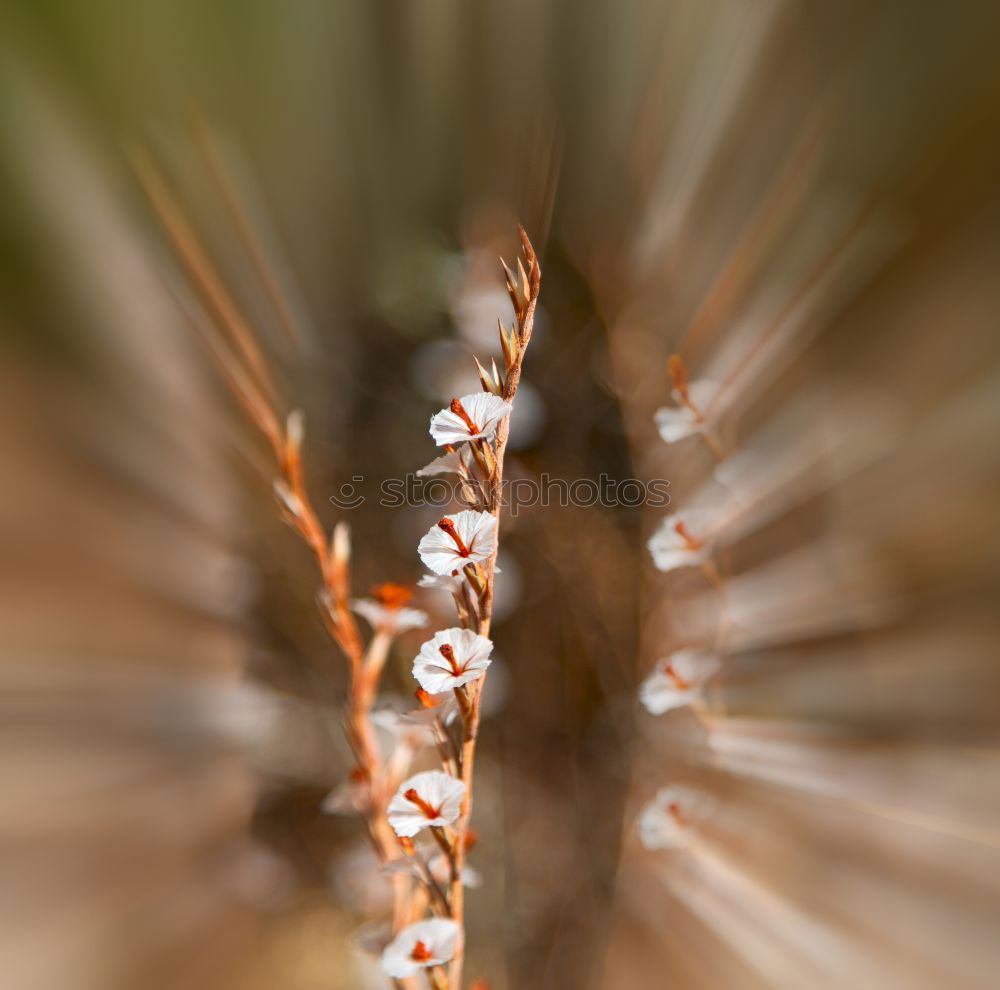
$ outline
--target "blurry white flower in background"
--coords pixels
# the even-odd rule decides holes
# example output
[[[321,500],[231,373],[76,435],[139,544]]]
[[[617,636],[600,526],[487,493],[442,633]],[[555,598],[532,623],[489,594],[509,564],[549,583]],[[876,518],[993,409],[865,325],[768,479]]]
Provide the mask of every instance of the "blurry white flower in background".
[[[387,816],[390,824],[399,836],[411,837],[426,827],[452,824],[459,816],[466,789],[465,783],[441,771],[426,771],[417,774],[402,783],[388,806]]]
[[[450,340],[435,340],[422,345],[415,353],[410,364],[410,378],[418,393],[434,401],[447,401],[453,396],[474,392],[481,387],[474,363],[470,361],[468,349],[460,343]],[[496,335],[495,313],[489,324],[491,338]]]
[[[547,408],[544,398],[530,382],[522,378],[518,386],[516,408],[511,416],[507,450],[520,450],[532,446],[540,437],[545,427],[547,419]]]
[[[690,841],[693,827],[703,815],[705,802],[703,796],[690,788],[679,785],[671,785],[661,789],[652,800],[642,809],[637,822],[637,829],[641,841],[647,849],[655,850],[685,847]]]
[[[481,677],[489,665],[492,646],[491,640],[470,630],[455,627],[438,632],[433,638],[423,644],[413,666],[413,676],[425,691],[435,695],[459,687]]]
[[[445,963],[453,957],[459,933],[459,927],[455,920],[436,918],[415,923],[402,930],[382,953],[382,969],[392,979],[405,979],[418,973],[421,969]]]
[[[398,635],[409,630],[426,626],[428,622],[428,615],[421,610],[404,607],[412,596],[412,590],[406,586],[389,583],[383,583],[372,588],[372,598],[350,600],[351,609],[366,619],[374,630],[380,630],[391,635]]]
[[[639,693],[641,702],[651,714],[658,715],[672,709],[687,705],[701,698],[703,685],[718,671],[720,664],[718,657],[698,650],[678,650],[660,660],[653,671],[641,684]]]
[[[418,551],[425,566],[438,575],[448,575],[472,562],[485,562],[493,554],[496,544],[496,519],[488,513],[466,510],[459,513],[443,517],[419,542]]]
[[[672,390],[672,396],[678,405],[662,407],[655,412],[655,421],[663,440],[670,445],[690,436],[709,430],[710,424],[707,413],[719,388],[718,383],[706,380],[697,380],[689,384],[687,402],[677,389]]]
[[[701,565],[710,558],[712,533],[709,514],[701,510],[691,510],[666,516],[649,540],[647,546],[658,569],[664,571]]]
[[[327,814],[360,814],[366,810],[370,801],[370,788],[367,779],[358,772],[352,772],[345,780],[335,786],[327,795],[321,805],[322,811]]]
[[[489,438],[502,418],[511,411],[511,405],[495,395],[483,391],[452,399],[449,407],[438,412],[431,419],[429,432],[439,446]]]

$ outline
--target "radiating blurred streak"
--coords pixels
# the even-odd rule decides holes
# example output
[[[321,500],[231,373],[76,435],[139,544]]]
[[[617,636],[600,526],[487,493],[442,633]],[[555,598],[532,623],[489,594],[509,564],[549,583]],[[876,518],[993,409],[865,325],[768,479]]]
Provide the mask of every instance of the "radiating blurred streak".
[[[662,250],[665,245],[672,251],[689,242],[690,234],[685,230],[695,200],[702,192],[724,140],[742,103],[745,90],[759,66],[763,48],[780,19],[783,5],[777,1],[748,6],[718,4],[698,11],[696,4],[680,3],[676,9],[688,15],[689,23],[700,21],[701,38],[688,38],[688,43],[699,43],[699,60],[687,76],[675,71],[661,82],[665,87],[676,86],[683,89],[681,112],[671,128],[671,143],[661,163],[655,188],[649,191],[645,228],[637,233],[633,265],[641,272],[647,270],[655,255],[662,262]]]
[[[0,137],[20,203],[34,220],[30,252],[72,312],[75,361],[93,372],[87,379],[68,378],[68,368],[19,355],[5,372],[3,434],[5,489],[2,512],[5,645],[0,671],[5,687],[8,789],[2,816],[9,875],[3,897],[5,978],[12,987],[50,987],[72,980],[80,988],[135,985],[166,986],[212,969],[224,984],[255,915],[237,895],[258,861],[245,837],[256,786],[231,734],[251,711],[236,685],[245,646],[236,620],[245,603],[246,583],[238,556],[226,544],[234,492],[212,428],[214,403],[146,249],[84,132],[70,121],[41,81],[7,59],[3,87],[18,111],[15,131],[7,118]],[[153,957],[169,961],[155,977],[149,967]],[[209,952],[202,947],[209,932],[218,940]]]
[[[709,744],[721,767],[730,772],[816,795],[835,798],[856,809],[947,837],[1000,849],[1000,831],[995,826],[998,802],[993,788],[1000,765],[1000,752],[967,751],[957,746],[902,746],[870,740],[859,752],[855,740],[839,738],[814,724],[721,718],[713,721]],[[979,778],[985,786],[971,797],[963,777]],[[934,782],[933,791],[920,786],[922,777]],[[949,767],[955,780],[947,779]],[[957,817],[950,821],[948,811]]]

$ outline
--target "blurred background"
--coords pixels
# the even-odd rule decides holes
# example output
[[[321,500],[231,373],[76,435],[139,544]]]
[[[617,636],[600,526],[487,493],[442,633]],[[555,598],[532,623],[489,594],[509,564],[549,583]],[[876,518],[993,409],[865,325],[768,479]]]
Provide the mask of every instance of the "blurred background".
[[[357,587],[419,578],[415,543],[439,510],[379,506],[378,486],[431,460],[428,415],[477,382],[471,357],[496,355],[495,316],[510,318],[497,257],[517,254],[516,223],[524,222],[542,258],[542,304],[515,415],[509,477],[669,479],[673,511],[695,506],[717,518],[718,588],[697,570],[657,572],[644,545],[664,508],[535,506],[504,522],[494,664],[478,767],[473,861],[485,883],[469,895],[469,974],[505,988],[986,988],[995,985],[1000,853],[999,620],[1000,360],[1000,6],[985,2],[669,0],[654,2],[261,2],[9,0],[0,10],[0,404],[3,757],[1,935],[4,985],[15,990],[333,990],[384,985],[364,950],[364,926],[386,903],[358,821],[321,813],[323,797],[351,768],[339,721],[346,671],[316,617],[313,562],[275,513],[270,459],[199,339],[214,307],[137,177],[154,166],[222,294],[261,342],[284,406],[306,411],[308,484],[327,525],[346,517],[354,530]],[[670,650],[712,642],[725,654],[702,711],[651,716],[637,704],[637,684]],[[667,357],[681,352],[693,376],[717,382],[721,462],[698,436],[664,445],[652,417],[670,398]],[[635,839],[634,820],[644,802],[672,782],[700,795],[696,834],[685,848],[649,852]],[[394,651],[384,689],[407,698],[418,630]],[[367,498],[346,513],[328,502],[348,482]],[[439,595],[418,599],[439,625],[450,621]]]

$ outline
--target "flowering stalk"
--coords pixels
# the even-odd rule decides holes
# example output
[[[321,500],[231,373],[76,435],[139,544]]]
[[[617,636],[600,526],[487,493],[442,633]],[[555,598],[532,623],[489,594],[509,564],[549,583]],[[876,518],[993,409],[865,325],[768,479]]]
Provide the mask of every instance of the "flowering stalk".
[[[424,939],[414,940],[424,922],[413,925],[383,955],[383,968],[390,975],[422,967],[433,987],[454,990],[461,988],[464,947],[464,887],[467,852],[474,838],[470,827],[475,753],[480,719],[482,693],[492,645],[488,637],[492,620],[504,458],[509,432],[509,416],[520,380],[524,354],[531,337],[540,284],[540,263],[523,228],[519,229],[524,256],[514,271],[503,264],[516,321],[510,329],[500,325],[503,371],[494,362],[489,372],[477,361],[483,392],[455,399],[431,419],[431,435],[447,451],[422,472],[458,474],[463,494],[472,508],[443,518],[421,539],[418,549],[423,562],[435,574],[420,583],[452,593],[460,625],[440,632],[423,645],[412,669],[435,720],[444,770],[419,774],[402,784],[389,806],[389,822],[400,836],[410,836],[427,827],[448,863],[447,893],[430,904],[453,928],[439,929],[454,940],[447,973],[430,960]],[[450,730],[450,712],[457,711],[458,732]],[[445,696],[450,692],[452,705],[445,701],[434,704],[432,695]]]
[[[516,274],[504,264],[507,289],[514,307],[516,323],[509,334],[499,326],[506,371],[501,380],[481,374],[484,387],[509,403],[513,402],[520,381],[524,354],[531,337],[540,284],[541,274],[536,254],[523,227],[519,231],[527,269],[518,261]],[[463,710],[460,764],[461,778],[467,789],[462,813],[455,825],[456,834],[450,895],[451,915],[460,926],[464,924],[464,891],[462,883],[472,802],[474,760],[479,723],[484,676],[466,687],[455,689],[457,697],[461,691],[467,692],[467,705]],[[495,571],[499,541],[482,570],[482,584],[476,607],[466,613],[463,626],[474,629],[482,636],[489,636],[493,610]],[[505,450],[509,436],[509,416],[497,425],[491,477],[487,481],[483,498],[485,510],[499,523]],[[460,952],[450,966],[450,982],[456,989],[461,986],[463,956]]]

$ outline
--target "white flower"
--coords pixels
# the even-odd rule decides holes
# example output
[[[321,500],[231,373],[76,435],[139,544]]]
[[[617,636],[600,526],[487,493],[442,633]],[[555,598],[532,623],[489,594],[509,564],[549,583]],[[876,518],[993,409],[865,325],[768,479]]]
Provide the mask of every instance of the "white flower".
[[[679,405],[672,407],[661,407],[655,414],[655,421],[662,438],[666,443],[671,444],[694,434],[706,431],[710,426],[705,414],[710,407],[719,387],[717,383],[706,380],[696,380],[686,387],[686,395],[677,389],[673,389],[672,396]]]
[[[444,918],[433,918],[410,925],[402,930],[384,950],[381,963],[384,974],[394,979],[404,979],[414,976],[422,969],[446,963],[453,958],[459,934],[459,924],[453,920]]]
[[[420,541],[418,551],[425,566],[438,575],[450,575],[471,562],[485,562],[493,554],[496,544],[496,520],[490,513],[466,510],[453,515],[446,516],[436,523]]]
[[[648,542],[647,546],[658,569],[664,571],[700,565],[709,558],[711,551],[710,543],[712,535],[708,528],[708,520],[705,513],[695,510],[671,515],[663,520]]]
[[[637,827],[640,839],[646,848],[652,850],[683,847],[690,841],[691,829],[703,808],[704,802],[699,794],[685,787],[673,785],[661,789],[653,800],[644,807],[638,818]]]
[[[430,432],[437,445],[457,444],[490,437],[501,419],[510,412],[512,406],[497,396],[487,392],[480,392],[463,396],[459,399],[453,399],[448,407],[433,416],[430,423]]]
[[[382,631],[392,635],[399,635],[411,629],[426,626],[429,620],[427,614],[421,610],[404,607],[412,596],[412,590],[402,585],[384,583],[372,589],[373,598],[351,600],[350,605],[351,609],[366,619],[373,629]]]
[[[491,641],[473,631],[456,627],[437,632],[432,639],[423,644],[413,666],[413,675],[424,690],[431,694],[438,694],[453,689],[480,678],[490,663]]]
[[[421,689],[418,693],[423,707],[405,714],[402,718],[417,725],[429,727],[440,718],[446,726],[458,715],[458,702],[453,692],[449,691],[434,699],[426,692]]]
[[[695,650],[678,650],[658,662],[655,669],[641,684],[639,693],[641,702],[651,714],[658,715],[672,709],[684,706],[700,698],[704,684],[719,668],[718,657]]]
[[[411,777],[402,783],[388,806],[387,819],[398,836],[411,837],[427,826],[441,826],[451,824],[459,817],[466,789],[463,782],[441,771],[425,771]]]

